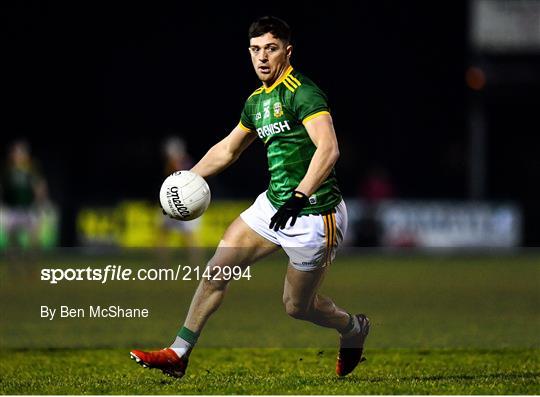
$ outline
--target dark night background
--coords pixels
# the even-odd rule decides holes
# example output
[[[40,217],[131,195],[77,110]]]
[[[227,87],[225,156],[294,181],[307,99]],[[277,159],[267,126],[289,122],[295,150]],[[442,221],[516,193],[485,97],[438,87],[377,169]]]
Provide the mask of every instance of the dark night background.
[[[463,1],[423,2],[380,1],[347,3],[342,1],[325,7],[298,2],[288,4],[245,2],[215,4],[207,2],[121,3],[98,5],[91,3],[14,2],[3,6],[3,126],[0,141],[3,156],[13,138],[26,136],[48,179],[51,195],[62,211],[62,220],[73,219],[79,206],[115,203],[126,198],[155,199],[163,177],[162,140],[172,132],[183,135],[195,160],[237,124],[244,100],[259,84],[253,71],[247,49],[247,28],[254,18],[268,14],[280,16],[292,25],[294,38],[293,66],[311,78],[328,94],[342,154],[336,170],[345,196],[355,196],[360,182],[372,166],[383,166],[390,174],[400,198],[445,199],[469,199],[469,113],[471,103],[482,103],[487,128],[486,153],[486,185],[481,200],[518,202],[525,214],[525,244],[536,246],[540,243],[539,183],[540,179],[538,97],[540,91],[539,56],[474,54],[468,43],[468,3]],[[216,197],[253,197],[267,186],[266,158],[262,145],[257,141],[236,164],[219,177],[208,180]],[[488,81],[483,91],[474,93],[465,83],[465,72],[470,65],[482,66]],[[62,245],[73,245],[73,222],[63,222]]]

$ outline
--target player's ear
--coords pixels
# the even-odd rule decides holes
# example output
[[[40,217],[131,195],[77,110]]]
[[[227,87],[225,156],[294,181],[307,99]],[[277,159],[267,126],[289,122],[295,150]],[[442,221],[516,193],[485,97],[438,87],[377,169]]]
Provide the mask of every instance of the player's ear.
[[[286,47],[286,52],[287,58],[290,58],[292,54],[293,46],[290,44],[289,43]]]

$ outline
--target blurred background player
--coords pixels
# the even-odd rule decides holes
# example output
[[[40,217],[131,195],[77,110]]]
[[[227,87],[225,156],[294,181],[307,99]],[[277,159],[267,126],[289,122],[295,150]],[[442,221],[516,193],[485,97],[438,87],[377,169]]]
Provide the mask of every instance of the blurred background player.
[[[31,155],[28,143],[22,140],[17,140],[10,146],[7,157],[7,161],[1,175],[1,193],[2,200],[1,217],[2,227],[5,231],[6,244],[8,247],[21,246],[37,247],[39,243],[40,221],[40,213],[48,207],[48,194],[46,181],[38,169],[36,162]]]
[[[356,230],[356,238],[355,245],[362,247],[376,247],[381,245],[382,226],[378,218],[378,210],[382,202],[395,198],[396,189],[387,169],[384,166],[376,164],[368,169],[366,175],[360,182],[358,188],[358,197],[364,204],[362,214],[357,220],[354,226]]]
[[[184,139],[178,136],[174,136],[170,135],[163,143],[163,151],[165,158],[165,167],[164,174],[167,176],[176,171],[181,170],[189,170],[194,164],[187,150],[186,143]]]
[[[183,245],[187,248],[190,260],[198,260],[195,233],[201,222],[201,218],[196,219],[189,221],[180,221],[167,217],[163,217],[161,221],[161,237],[159,241],[163,242],[168,241],[171,233],[180,233],[183,239]],[[188,152],[186,142],[183,138],[175,135],[170,135],[163,143],[162,149],[165,160],[164,175],[165,177],[178,170],[189,170],[194,164],[191,157]]]

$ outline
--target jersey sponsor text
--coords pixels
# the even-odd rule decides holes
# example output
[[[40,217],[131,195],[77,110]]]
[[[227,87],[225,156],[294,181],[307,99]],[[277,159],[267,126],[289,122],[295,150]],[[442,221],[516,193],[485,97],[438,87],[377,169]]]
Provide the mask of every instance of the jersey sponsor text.
[[[259,138],[264,139],[262,138],[268,137],[275,134],[283,132],[287,130],[291,130],[288,120],[286,120],[282,122],[277,122],[265,125],[263,127],[257,128],[257,131]]]

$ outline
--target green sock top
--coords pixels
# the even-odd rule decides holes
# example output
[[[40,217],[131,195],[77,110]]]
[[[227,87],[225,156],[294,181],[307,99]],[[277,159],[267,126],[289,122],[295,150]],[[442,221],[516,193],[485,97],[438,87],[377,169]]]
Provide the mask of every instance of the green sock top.
[[[194,332],[184,326],[180,329],[180,330],[177,335],[184,340],[193,346],[195,345],[199,336],[199,333]]]

